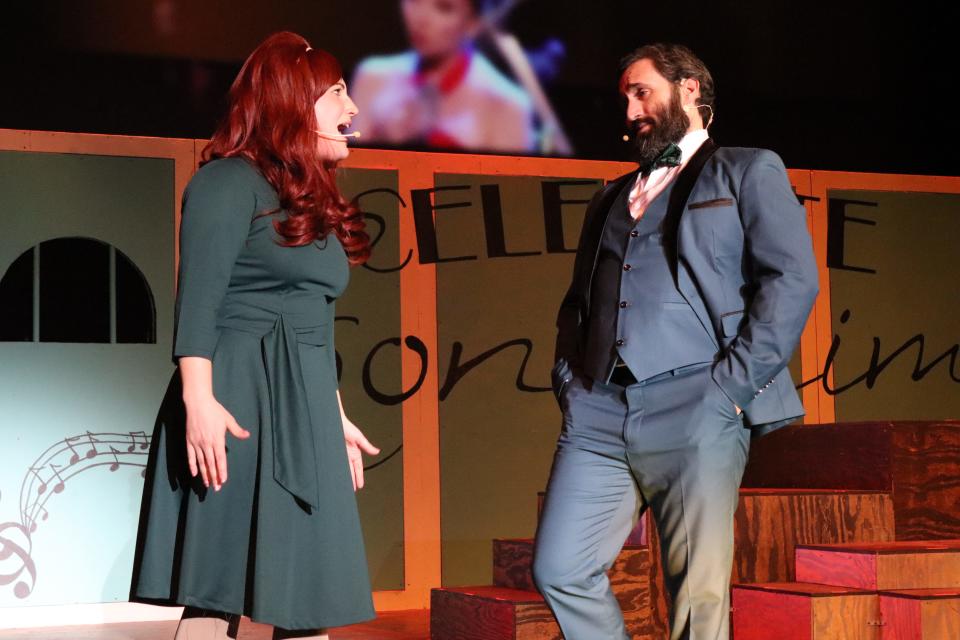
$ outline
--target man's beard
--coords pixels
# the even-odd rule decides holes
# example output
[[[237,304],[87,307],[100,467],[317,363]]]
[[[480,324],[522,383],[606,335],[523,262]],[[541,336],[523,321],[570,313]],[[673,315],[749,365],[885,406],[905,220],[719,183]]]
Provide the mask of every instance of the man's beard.
[[[634,158],[642,168],[650,165],[670,143],[678,143],[682,140],[690,125],[690,121],[680,104],[679,96],[673,94],[668,104],[659,106],[650,116],[628,122],[632,136]],[[643,134],[638,133],[639,126],[650,123],[650,131]]]

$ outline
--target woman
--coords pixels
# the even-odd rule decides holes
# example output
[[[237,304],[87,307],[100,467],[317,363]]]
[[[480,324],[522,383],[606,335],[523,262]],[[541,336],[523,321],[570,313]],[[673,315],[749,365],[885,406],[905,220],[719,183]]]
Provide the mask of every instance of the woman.
[[[364,141],[395,146],[411,145],[445,149],[464,149],[520,153],[535,151],[537,143],[531,101],[524,91],[500,72],[485,56],[473,49],[472,42],[481,25],[481,11],[490,0],[401,0],[400,4],[407,35],[414,50],[396,55],[371,57],[361,62],[354,75],[352,85],[358,101],[365,105],[365,113],[356,125],[364,132]]]
[[[379,452],[346,417],[338,393],[333,338],[334,301],[348,285],[348,266],[364,263],[371,247],[359,212],[341,196],[334,179],[335,164],[348,155],[344,132],[358,111],[348,94],[336,59],[286,31],[269,37],[248,58],[231,88],[228,113],[204,151],[204,163],[186,189],[183,207],[174,353],[179,366],[158,419],[145,495],[134,587],[135,597],[187,605],[176,635],[177,640],[227,638],[241,613],[276,627],[274,637],[324,637],[322,629],[371,619],[374,615],[354,491],[364,485],[361,452]]]

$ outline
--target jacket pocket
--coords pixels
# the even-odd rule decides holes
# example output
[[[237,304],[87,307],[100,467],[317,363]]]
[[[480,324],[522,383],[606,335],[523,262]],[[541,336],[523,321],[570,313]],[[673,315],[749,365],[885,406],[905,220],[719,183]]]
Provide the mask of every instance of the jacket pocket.
[[[554,365],[551,371],[551,383],[555,397],[559,401],[564,388],[572,377],[572,373],[568,363],[565,358],[560,358]]]
[[[711,208],[726,207],[733,206],[736,202],[731,198],[718,198],[688,204],[688,209],[693,210]]]

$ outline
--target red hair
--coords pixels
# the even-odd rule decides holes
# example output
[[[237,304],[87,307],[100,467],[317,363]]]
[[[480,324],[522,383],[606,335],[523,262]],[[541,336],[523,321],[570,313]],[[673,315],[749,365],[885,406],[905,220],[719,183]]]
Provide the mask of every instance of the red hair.
[[[370,240],[360,211],[342,196],[335,180],[336,163],[322,158],[318,145],[314,104],[330,87],[342,78],[342,70],[337,60],[329,52],[310,48],[305,38],[290,32],[279,32],[270,36],[250,54],[229,90],[228,111],[203,152],[203,161],[236,156],[244,157],[253,162],[278,194],[281,210],[285,210],[287,218],[273,222],[284,246],[304,246],[333,232],[341,242],[352,266],[364,263],[370,255]]]

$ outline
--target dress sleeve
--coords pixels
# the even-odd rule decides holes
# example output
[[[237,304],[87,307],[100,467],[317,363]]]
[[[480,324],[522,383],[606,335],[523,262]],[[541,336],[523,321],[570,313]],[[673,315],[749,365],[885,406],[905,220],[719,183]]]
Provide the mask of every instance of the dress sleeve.
[[[211,359],[218,339],[217,314],[227,290],[234,264],[246,241],[256,206],[256,199],[250,178],[251,168],[240,158],[213,161],[201,168],[189,183],[184,193],[179,241],[180,257],[175,315],[174,359],[185,356],[198,356]]]

